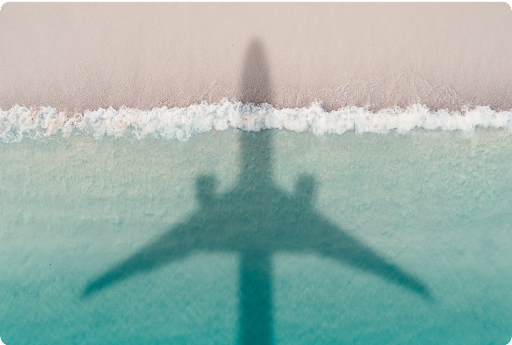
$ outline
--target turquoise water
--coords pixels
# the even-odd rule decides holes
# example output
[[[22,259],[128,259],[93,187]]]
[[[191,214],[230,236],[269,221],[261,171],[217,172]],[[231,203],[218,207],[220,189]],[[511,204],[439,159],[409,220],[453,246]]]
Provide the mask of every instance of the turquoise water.
[[[213,131],[193,136],[186,142],[148,138],[137,140],[56,136],[46,142],[27,140],[12,144],[0,144],[0,312],[0,336],[5,344],[244,344],[255,343],[270,344],[507,344],[512,334],[512,211],[512,134],[502,129],[477,129],[470,133],[416,130],[407,134],[315,135],[309,132],[269,131],[249,135],[239,130]]]

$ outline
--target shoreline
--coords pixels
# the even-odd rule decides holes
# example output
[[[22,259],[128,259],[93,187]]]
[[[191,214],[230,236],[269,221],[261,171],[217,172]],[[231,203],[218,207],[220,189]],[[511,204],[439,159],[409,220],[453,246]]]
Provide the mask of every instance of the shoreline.
[[[82,135],[91,136],[99,140],[105,137],[139,139],[151,137],[167,140],[186,141],[194,136],[213,131],[236,130],[255,132],[266,130],[281,130],[299,133],[310,132],[316,135],[340,135],[353,131],[358,135],[371,134],[386,135],[392,133],[405,134],[419,130],[471,133],[481,129],[501,129],[512,133],[512,111],[497,112],[487,107],[478,107],[465,113],[451,112],[447,110],[433,111],[421,105],[417,105],[404,109],[386,109],[375,113],[363,108],[347,107],[336,111],[328,112],[318,104],[313,104],[309,108],[277,109],[268,104],[251,106],[241,102],[226,101],[220,104],[206,104],[194,105],[184,108],[155,108],[149,111],[123,107],[118,110],[111,107],[72,115],[47,106],[38,110],[18,106],[6,111],[0,111],[0,143],[22,142],[25,138],[38,139]]]

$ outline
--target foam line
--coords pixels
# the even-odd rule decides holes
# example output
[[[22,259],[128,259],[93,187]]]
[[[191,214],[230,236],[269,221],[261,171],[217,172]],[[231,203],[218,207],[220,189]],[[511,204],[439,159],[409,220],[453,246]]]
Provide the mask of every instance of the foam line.
[[[106,136],[115,138],[128,137],[139,139],[150,136],[171,140],[188,140],[191,136],[214,130],[220,131],[233,128],[249,131],[258,131],[266,129],[288,130],[298,132],[310,131],[317,135],[334,134],[340,135],[348,131],[354,131],[358,134],[372,133],[385,134],[395,131],[404,134],[416,129],[471,132],[477,127],[487,127],[501,128],[512,131],[512,110],[497,112],[486,106],[481,106],[471,110],[467,109],[461,113],[445,110],[434,111],[421,104],[416,104],[406,109],[396,107],[382,110],[375,113],[361,107],[352,106],[329,112],[324,110],[321,103],[313,103],[309,108],[275,109],[272,105],[264,104],[257,106],[236,101],[223,100],[219,103],[212,104],[204,103],[181,108],[154,108],[150,110],[140,110],[123,106],[118,111],[112,107],[71,115],[51,107],[44,107],[33,109],[16,105],[9,110],[0,110],[0,141],[7,143],[21,142],[24,138],[42,139],[58,135],[66,137],[73,135],[85,135],[100,139]]]

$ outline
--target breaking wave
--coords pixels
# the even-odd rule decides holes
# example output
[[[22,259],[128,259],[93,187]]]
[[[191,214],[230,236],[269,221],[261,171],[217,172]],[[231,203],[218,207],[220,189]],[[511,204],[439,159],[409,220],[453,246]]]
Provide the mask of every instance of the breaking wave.
[[[115,138],[128,137],[139,139],[149,136],[172,140],[186,140],[195,135],[213,130],[221,131],[231,128],[249,131],[258,131],[266,129],[288,130],[298,132],[310,131],[317,135],[332,134],[340,135],[348,131],[354,131],[358,134],[372,133],[385,134],[393,131],[404,134],[415,129],[473,132],[476,127],[486,127],[502,128],[512,132],[512,111],[495,111],[486,106],[460,112],[444,110],[434,111],[423,105],[416,104],[406,109],[396,107],[373,112],[365,108],[353,106],[329,112],[324,110],[321,103],[313,103],[309,108],[277,109],[268,104],[256,105],[224,100],[219,103],[212,104],[204,103],[181,108],[155,108],[146,111],[127,107],[100,109],[71,115],[51,107],[32,109],[16,105],[9,110],[0,110],[0,141],[6,143],[20,142],[25,138],[42,139],[58,135],[64,136],[79,135],[92,136],[98,140],[106,136]]]

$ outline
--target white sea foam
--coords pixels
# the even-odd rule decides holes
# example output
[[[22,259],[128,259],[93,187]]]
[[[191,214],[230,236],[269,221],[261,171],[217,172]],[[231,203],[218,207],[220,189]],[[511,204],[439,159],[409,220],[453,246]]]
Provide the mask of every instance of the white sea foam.
[[[329,134],[342,134],[348,131],[354,131],[359,134],[370,133],[386,134],[392,131],[406,133],[415,129],[473,132],[477,126],[501,128],[512,131],[512,110],[498,112],[486,107],[480,107],[460,113],[446,110],[434,111],[418,103],[406,109],[396,107],[375,112],[359,107],[352,106],[329,112],[325,111],[320,103],[313,103],[309,108],[277,109],[267,104],[256,106],[225,100],[219,103],[213,104],[204,103],[181,108],[157,108],[147,111],[124,107],[117,110],[113,107],[71,115],[51,107],[32,109],[16,105],[9,110],[0,110],[0,141],[7,143],[19,142],[25,138],[45,138],[57,135],[67,136],[74,135],[89,135],[101,140],[104,136],[115,137],[131,137],[139,139],[149,136],[154,136],[166,139],[186,140],[195,135],[213,130],[220,131],[233,128],[249,131],[259,131],[263,129],[275,129],[299,132],[310,131],[318,135]]]

